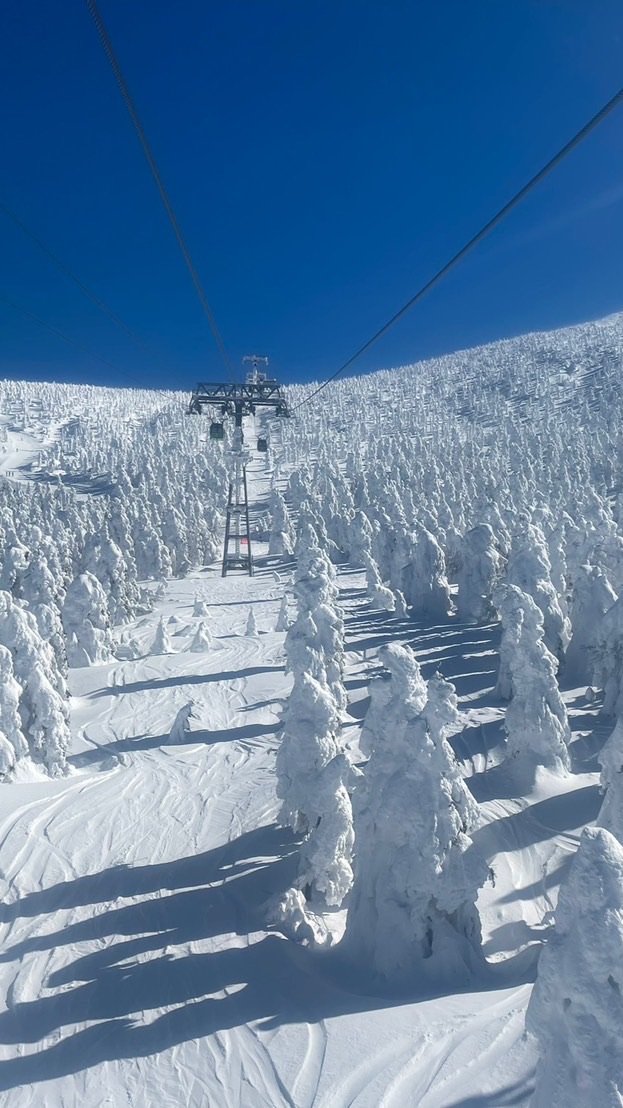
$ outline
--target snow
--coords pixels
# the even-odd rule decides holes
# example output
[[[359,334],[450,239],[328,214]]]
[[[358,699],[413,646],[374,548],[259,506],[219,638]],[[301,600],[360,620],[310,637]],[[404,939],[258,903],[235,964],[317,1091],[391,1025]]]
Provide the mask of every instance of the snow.
[[[275,825],[277,806],[273,766],[280,701],[290,689],[283,671],[283,635],[269,632],[256,639],[243,634],[249,604],[260,607],[268,627],[274,624],[281,601],[271,577],[222,579],[214,569],[168,585],[163,605],[133,632],[144,646],[146,657],[72,673],[74,744],[71,776],[63,782],[19,782],[25,801],[5,814],[0,829],[4,889],[2,967],[6,1009],[0,1016],[0,1083],[7,1105],[116,1105],[128,1102],[168,1106],[217,1104],[372,1108],[380,1103],[438,1108],[529,1089],[535,1052],[522,1041],[523,1015],[530,990],[523,972],[474,991],[410,1003],[403,999],[391,1004],[333,982],[317,958],[269,932],[263,904],[291,884],[296,870],[293,839]],[[550,828],[545,807],[541,821],[516,820],[517,805],[497,800],[498,817],[515,832],[503,844],[504,865],[486,899],[485,948],[505,946],[498,932],[520,927],[523,889],[547,881],[548,896],[555,895],[559,861],[543,879],[543,866],[552,856],[568,858],[572,848],[563,811]],[[147,655],[160,614],[190,613],[199,587],[209,598],[217,654]],[[192,695],[196,722],[186,745],[169,745],[170,721]],[[543,805],[537,794],[524,813]]]
[[[593,566],[621,592],[619,361],[623,321],[615,319],[551,336],[534,336],[409,369],[337,383],[332,397],[269,437],[275,463],[254,457],[248,470],[253,522],[269,520],[256,543],[256,574],[220,576],[224,468],[219,448],[205,443],[205,423],[183,420],[184,396],[136,393],[132,417],[122,392],[0,384],[7,425],[0,470],[15,470],[14,484],[0,483],[0,533],[8,610],[37,643],[33,720],[22,720],[28,693],[26,663],[0,648],[5,687],[0,703],[0,821],[0,1088],[6,1108],[141,1105],[244,1108],[527,1108],[536,1085],[546,1090],[549,1033],[561,1048],[560,1000],[579,996],[590,945],[606,910],[620,911],[620,849],[613,840],[598,854],[576,853],[584,828],[600,818],[599,752],[616,723],[603,717],[603,690],[585,695],[593,649],[613,708],[621,690],[619,609],[607,615],[608,588],[587,601],[581,567]],[[357,850],[357,811],[393,819],[372,796],[371,751],[404,807],[396,834],[418,820],[444,828],[460,841],[472,938],[482,937],[478,957],[465,960],[460,973],[414,974],[407,929],[379,937],[385,955],[399,938],[402,980],[381,982],[368,961],[344,958],[353,874],[370,872],[372,851]],[[491,601],[505,576],[526,590],[545,619],[548,649],[563,655],[571,624],[581,656],[573,684],[541,643],[540,614],[513,675],[522,697],[510,714],[528,740],[555,715],[569,753],[568,773],[540,758],[521,793],[506,755],[505,706],[495,694],[502,632]],[[610,962],[619,961],[620,931],[613,924],[589,965],[597,971],[587,1003],[609,1057],[621,1056],[621,1027],[608,1010]],[[288,761],[285,739],[311,741],[296,753],[297,768],[318,775],[318,789],[299,791],[312,827],[281,827],[277,755]],[[608,830],[618,827],[619,731],[602,758]],[[72,742],[65,751],[65,672],[53,614],[66,604]],[[52,770],[33,759],[28,729],[47,702]],[[417,767],[436,803],[426,808],[407,790]],[[36,389],[49,409],[45,422],[29,418],[25,399]],[[572,991],[547,992],[557,957]],[[404,865],[392,872],[397,897],[413,860],[404,846]],[[445,932],[447,962],[446,971],[458,967],[456,937]],[[436,859],[422,830],[432,888]],[[447,915],[454,913],[458,877],[447,890]]]

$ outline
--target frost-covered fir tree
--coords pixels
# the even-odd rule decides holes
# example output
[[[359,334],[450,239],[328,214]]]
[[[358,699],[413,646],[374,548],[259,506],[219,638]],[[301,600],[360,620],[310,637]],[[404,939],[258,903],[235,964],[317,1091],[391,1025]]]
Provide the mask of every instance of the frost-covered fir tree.
[[[198,597],[195,597],[192,614],[194,618],[205,618],[209,616],[209,609],[206,602]]]
[[[258,629],[254,610],[251,606],[249,610],[246,625],[245,633],[247,637],[258,637]]]
[[[344,710],[349,702],[343,683],[344,635],[344,623],[335,606],[324,603],[316,606],[313,611],[312,618],[318,633],[318,641],[322,655],[326,681],[339,709]]]
[[[318,776],[315,804],[317,820],[301,848],[298,883],[309,899],[319,892],[328,906],[339,907],[352,886],[353,877],[352,862],[354,842],[353,816],[348,784],[353,781],[354,770],[344,754],[338,754],[322,768]]]
[[[619,717],[614,729],[604,745],[599,755],[601,770],[600,785],[605,794],[596,823],[610,832],[623,844],[623,717]]]
[[[623,597],[619,597],[605,613],[595,627],[594,642],[591,652],[593,667],[593,680],[604,691],[603,714],[607,716],[619,716],[623,711]]]
[[[150,649],[150,653],[157,655],[161,655],[165,654],[174,653],[174,648],[166,628],[163,617],[161,615]]]
[[[540,527],[522,519],[514,536],[507,567],[505,581],[529,595],[541,611],[543,617],[544,641],[547,648],[560,663],[563,658],[571,636],[571,628],[568,618],[564,615],[551,578],[551,564],[545,537]]]
[[[66,756],[71,737],[68,722],[66,705],[59,694],[49,681],[40,663],[36,661],[30,671],[25,687],[22,702],[27,712],[28,724],[28,733],[32,739],[34,756],[44,764],[49,774],[54,777],[63,775],[66,769]]]
[[[315,825],[320,815],[319,804],[322,791],[320,787],[321,770],[340,752],[339,740],[340,718],[334,699],[326,685],[321,684],[307,673],[297,676],[287,704],[283,737],[276,756],[277,796],[283,800],[279,820],[297,832],[306,832]]]
[[[9,593],[0,592],[0,643],[11,652],[15,677],[22,690],[19,701],[19,710],[23,733],[28,740],[30,752],[35,760],[43,763],[50,774],[55,776],[65,772],[66,754],[70,739],[66,684],[52,647],[42,639],[34,615],[25,609],[21,602],[13,599]]]
[[[531,1108],[619,1108],[623,1102],[623,888],[623,846],[607,831],[600,828],[585,828],[566,880],[561,886],[555,917],[555,929],[541,953],[537,977],[526,1012],[526,1029],[536,1038],[540,1054]]]
[[[462,543],[460,565],[458,572],[458,587],[457,611],[459,620],[473,622],[489,621],[497,616],[492,597],[493,592],[501,572],[502,558],[497,548],[494,532],[489,524],[482,523],[468,531]]]
[[[318,629],[310,612],[305,610],[300,612],[296,619],[289,628],[285,638],[286,672],[290,672],[296,677],[308,673],[325,686],[327,677]]]
[[[0,565],[0,590],[8,592],[15,598],[21,598],[23,594],[23,583],[27,573],[31,556],[29,550],[19,539],[13,527],[9,526],[6,543]]]
[[[191,729],[191,722],[194,705],[192,701],[182,706],[177,713],[173,722],[169,735],[169,739],[172,744],[184,743],[188,734]]]
[[[418,619],[445,620],[452,610],[450,589],[446,574],[445,558],[442,549],[434,536],[424,526],[418,526],[414,535],[415,543],[409,560],[402,573],[402,591],[413,616]]]
[[[507,736],[507,758],[513,760],[514,769],[529,776],[541,765],[554,772],[565,773],[569,768],[568,744],[571,738],[567,715],[556,681],[556,660],[544,644],[543,616],[532,598],[515,586],[502,586],[496,597],[502,620],[502,639],[500,649],[500,675],[497,688],[501,695],[512,697],[506,712],[504,724]]]
[[[19,708],[22,688],[15,678],[11,653],[5,646],[0,646],[0,730],[12,748],[13,755],[10,761],[11,767],[20,759],[28,755],[28,745],[23,734]]]
[[[276,632],[287,632],[290,626],[288,602],[287,594],[284,592],[280,605],[280,606],[275,627]]]
[[[420,716],[427,699],[426,685],[414,653],[410,647],[393,642],[382,646],[378,653],[378,658],[383,669],[369,682],[370,704],[363,723],[360,739],[360,748],[365,757],[369,757],[374,749],[378,752],[386,739],[390,739],[396,727],[404,727],[405,723]]]
[[[413,717],[413,703],[406,705],[402,721],[395,717],[380,742],[373,739],[371,755],[364,772],[364,779],[354,796],[355,873],[342,948],[347,958],[382,979],[411,986],[419,980],[464,980],[480,956],[480,922],[475,906],[478,891],[489,875],[488,867],[473,849],[469,833],[478,823],[478,806],[467,789],[446,736],[458,722],[455,688],[437,675],[420,695],[421,711]]]
[[[62,594],[62,582],[57,582],[49,568],[47,560],[42,551],[38,550],[28,562],[23,577],[23,598],[35,613],[38,606],[45,605],[52,607],[56,607]]]
[[[365,566],[367,561],[371,556],[371,547],[373,536],[373,529],[366,513],[361,510],[357,510],[349,522],[348,531],[349,563],[355,567]]]
[[[364,553],[362,558],[366,572],[367,594],[373,607],[390,612],[395,612],[397,605],[396,598],[390,589],[383,584],[377,564],[370,553]]]
[[[0,780],[5,781],[9,776],[15,767],[16,761],[15,751],[12,745],[0,729]]]
[[[190,652],[197,653],[201,653],[211,648],[212,644],[212,638],[208,626],[205,622],[201,622],[197,627],[189,648]]]
[[[39,632],[43,640],[51,647],[61,676],[66,680],[68,673],[68,661],[65,635],[60,612],[56,605],[52,606],[42,603],[35,606],[32,611],[36,621]]]
[[[270,509],[272,522],[271,527],[268,552],[269,556],[291,557],[294,545],[292,527],[287,507],[284,499],[277,489],[273,489],[270,498]]]
[[[570,611],[572,634],[565,661],[565,678],[568,683],[589,684],[593,681],[594,655],[599,638],[601,621],[606,612],[610,609],[617,599],[604,570],[598,565],[583,565],[578,568],[574,583]]]
[[[102,586],[97,578],[91,573],[82,573],[68,585],[62,611],[63,625],[68,642],[68,659],[70,666],[78,667],[110,662],[112,655],[112,640],[110,630],[107,599]]]

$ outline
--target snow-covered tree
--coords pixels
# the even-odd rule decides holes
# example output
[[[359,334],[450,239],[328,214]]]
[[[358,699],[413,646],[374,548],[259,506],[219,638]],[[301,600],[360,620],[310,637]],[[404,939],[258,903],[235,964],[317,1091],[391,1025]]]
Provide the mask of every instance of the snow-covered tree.
[[[540,956],[537,978],[526,1012],[526,1029],[536,1038],[540,1056],[531,1108],[619,1108],[623,1101],[623,894],[623,847],[608,831],[601,828],[585,828],[566,880],[561,886],[555,917],[555,928]]]
[[[371,555],[371,546],[373,535],[373,529],[365,512],[357,509],[349,522],[348,531],[349,562],[353,566],[358,567],[365,566]]]
[[[462,620],[478,622],[492,620],[496,615],[492,595],[501,571],[502,559],[497,547],[494,532],[489,524],[482,523],[467,532],[462,544],[460,566],[458,573],[458,583],[459,589],[457,603],[458,618]]]
[[[8,592],[15,598],[21,598],[23,594],[23,582],[28,570],[30,559],[30,553],[26,546],[19,540],[12,525],[8,531],[7,542],[0,564],[0,590]]]
[[[4,646],[0,646],[0,730],[13,749],[11,765],[28,754],[28,745],[22,731],[22,723],[19,712],[19,707],[22,689],[14,676],[11,652]]]
[[[62,617],[63,625],[68,642],[68,659],[70,666],[78,667],[109,662],[112,656],[112,641],[108,613],[107,599],[103,588],[98,579],[92,574],[87,572],[80,575],[69,584],[62,609]]]
[[[362,558],[366,572],[367,593],[373,607],[394,613],[397,605],[396,598],[390,589],[383,584],[377,564],[370,553],[365,552]]]
[[[355,793],[355,878],[349,905],[343,947],[345,955],[378,977],[397,983],[413,983],[419,979],[464,979],[480,955],[480,922],[475,906],[477,892],[489,875],[488,867],[474,851],[469,834],[478,822],[478,808],[466,787],[446,735],[459,722],[453,685],[436,676],[419,695],[421,711],[413,716],[413,700],[405,704],[402,721],[395,715],[381,742],[373,741],[363,781]]]
[[[192,614],[194,618],[205,618],[209,616],[209,609],[207,603],[197,596],[194,601]]]
[[[171,641],[165,625],[163,617],[160,618],[150,649],[151,654],[160,655],[174,653],[174,647]]]
[[[246,625],[245,633],[247,637],[258,637],[258,629],[254,610],[251,606],[249,610]]]
[[[273,489],[270,498],[270,508],[272,521],[269,542],[268,554],[271,556],[290,557],[293,551],[293,538],[292,527],[287,507],[284,498],[277,489]]]
[[[26,683],[22,702],[27,711],[28,721],[28,733],[32,740],[34,753],[43,763],[51,777],[61,776],[66,770],[66,755],[71,739],[66,705],[44,672],[40,662],[35,662],[31,669]]]
[[[543,616],[532,598],[515,586],[501,586],[496,598],[502,620],[502,634],[498,691],[503,696],[512,698],[506,712],[507,755],[519,772],[532,773],[540,765],[562,774],[569,769],[568,744],[571,738],[567,715],[556,681],[556,660],[544,644]]]
[[[315,825],[319,817],[320,779],[321,771],[340,751],[338,739],[340,720],[335,701],[326,685],[322,685],[307,672],[296,678],[287,706],[283,736],[276,756],[277,794],[282,801],[280,821],[298,832],[305,832]]]
[[[189,648],[190,652],[197,653],[201,653],[211,648],[212,642],[211,635],[207,623],[201,622],[197,627]]]
[[[39,549],[28,562],[24,572],[22,586],[23,598],[34,612],[42,604],[51,607],[56,607],[62,593],[62,583],[56,580],[50,570],[45,555]]]
[[[191,722],[194,705],[192,701],[182,706],[177,713],[170,730],[169,739],[172,744],[181,743],[185,743],[187,734],[191,731]]]
[[[595,565],[582,565],[577,572],[574,583],[570,611],[572,634],[565,661],[565,677],[568,682],[590,684],[593,679],[594,662],[593,657],[599,636],[600,626],[603,616],[615,602],[617,598],[603,569]]]
[[[591,652],[593,667],[593,681],[604,691],[603,714],[607,716],[619,716],[623,710],[623,597],[619,597],[612,605],[597,624],[594,631],[594,640]]]
[[[596,824],[610,831],[623,845],[623,717],[619,717],[614,729],[601,750],[599,757],[601,768],[601,787],[605,794]]]
[[[513,538],[513,542],[506,572],[506,583],[517,587],[523,592],[529,595],[541,611],[543,619],[545,645],[559,662],[563,659],[571,636],[571,628],[568,618],[563,614],[558,597],[551,578],[551,564],[546,541],[542,529],[526,520],[522,520]]]
[[[344,634],[344,623],[335,606],[324,603],[316,606],[313,611],[312,618],[317,630],[317,634],[327,683],[339,710],[345,710],[348,700],[343,682]]]
[[[426,685],[413,650],[397,643],[389,643],[379,649],[378,658],[383,669],[369,682],[370,704],[363,722],[360,738],[360,750],[368,758],[374,749],[378,754],[384,742],[391,739],[396,728],[404,727],[405,723],[420,716],[426,702],[427,694]]]
[[[354,841],[353,817],[348,785],[353,780],[354,770],[344,754],[338,754],[319,771],[314,806],[317,820],[301,848],[298,883],[309,899],[317,892],[322,894],[327,905],[339,907],[352,886],[353,877],[352,864]]]
[[[275,628],[276,632],[284,632],[288,631],[290,624],[288,602],[288,595],[284,592],[281,602]]]
[[[41,603],[34,607],[33,611],[39,632],[43,640],[48,644],[52,651],[60,674],[65,681],[68,675],[68,662],[65,635],[60,612],[56,605],[52,606]]]
[[[434,536],[424,526],[418,526],[415,535],[415,543],[410,559],[402,572],[402,590],[413,615],[417,619],[445,620],[452,609],[450,589],[446,574],[445,558],[442,549]]]
[[[70,739],[66,684],[52,647],[42,639],[33,615],[25,609],[21,602],[13,599],[9,593],[0,592],[0,643],[10,651],[15,677],[22,690],[19,702],[19,711],[23,730],[33,757],[44,764],[51,776],[65,772],[66,752]]]
[[[291,672],[296,677],[308,673],[322,684],[326,685],[326,672],[322,647],[317,627],[309,611],[302,611],[288,629],[285,639],[286,672]]]

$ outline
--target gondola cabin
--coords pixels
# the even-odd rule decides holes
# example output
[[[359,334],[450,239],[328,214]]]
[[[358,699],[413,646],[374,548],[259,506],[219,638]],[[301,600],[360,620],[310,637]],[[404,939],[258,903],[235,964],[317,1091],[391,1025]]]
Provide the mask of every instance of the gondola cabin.
[[[257,448],[258,452],[265,453],[268,451],[268,443],[267,439],[263,437],[259,437],[257,440]]]
[[[210,426],[209,433],[210,440],[215,441],[224,441],[224,423],[213,421]]]

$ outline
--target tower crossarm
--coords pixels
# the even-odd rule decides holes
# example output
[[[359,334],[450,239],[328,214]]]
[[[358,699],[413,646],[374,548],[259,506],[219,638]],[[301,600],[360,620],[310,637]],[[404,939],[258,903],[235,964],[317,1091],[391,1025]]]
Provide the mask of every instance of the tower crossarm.
[[[256,382],[234,383],[198,383],[191,397],[189,408],[190,414],[202,414],[205,407],[221,407],[225,411],[242,410],[242,414],[253,414],[257,408],[273,408],[277,415],[288,417],[290,413],[284,392],[275,380],[262,380]]]

